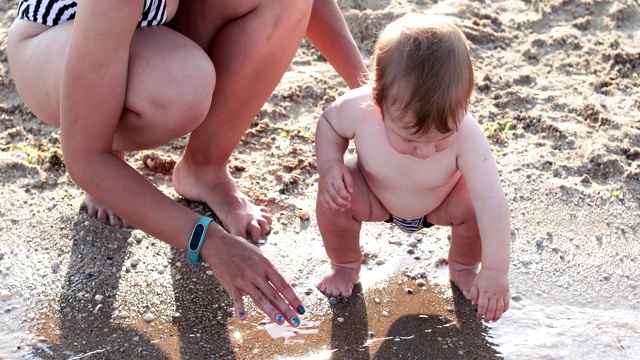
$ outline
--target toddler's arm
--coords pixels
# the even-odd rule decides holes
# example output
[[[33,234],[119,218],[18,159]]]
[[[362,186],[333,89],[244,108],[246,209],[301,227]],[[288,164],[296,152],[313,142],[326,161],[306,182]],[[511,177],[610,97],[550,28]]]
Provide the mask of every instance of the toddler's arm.
[[[484,316],[487,321],[499,319],[503,312],[508,309],[509,301],[509,290],[508,275],[510,259],[510,217],[507,200],[501,185],[496,164],[488,142],[476,120],[469,116],[465,120],[460,129],[458,155],[458,166],[466,182],[469,194],[476,216],[482,244],[482,266],[472,289],[472,301],[478,305],[478,316]]]
[[[349,140],[339,135],[336,131],[327,117],[331,117],[331,112],[328,111],[319,119],[316,132],[316,151],[318,172],[320,177],[319,182],[318,198],[323,204],[329,208],[342,211],[350,207],[351,195],[353,188],[353,182],[348,169],[344,164],[344,154],[348,146]]]

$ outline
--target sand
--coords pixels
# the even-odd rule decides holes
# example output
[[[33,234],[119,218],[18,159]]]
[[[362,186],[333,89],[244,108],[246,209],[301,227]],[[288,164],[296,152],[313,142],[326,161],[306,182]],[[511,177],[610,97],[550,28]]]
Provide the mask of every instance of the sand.
[[[313,143],[315,123],[322,110],[347,89],[345,84],[308,41],[304,41],[287,73],[240,143],[229,166],[241,189],[257,203],[268,206],[274,215],[273,233],[257,244],[293,284],[309,310],[298,330],[273,325],[253,307],[245,324],[232,317],[229,298],[203,266],[191,266],[183,253],[139,231],[116,230],[89,218],[81,209],[83,193],[67,176],[60,153],[59,130],[41,123],[23,104],[15,90],[7,64],[6,35],[15,14],[16,0],[0,2],[0,302],[5,329],[0,338],[0,358],[184,359],[223,358],[248,359],[326,358],[345,359],[399,359],[496,358],[502,350],[488,335],[491,330],[474,316],[473,308],[444,279],[436,261],[446,255],[448,229],[436,227],[419,233],[419,241],[387,224],[365,224],[361,243],[370,263],[357,294],[347,302],[332,306],[313,287],[328,266],[315,220],[314,202],[317,183]],[[425,10],[453,17],[469,39],[476,72],[476,86],[470,109],[481,124],[495,154],[512,216],[512,313],[563,306],[593,310],[629,312],[630,320],[609,331],[619,338],[618,346],[602,347],[604,359],[638,359],[640,332],[632,320],[640,318],[640,85],[640,6],[633,0],[437,1],[371,1],[342,0],[338,1],[366,60],[377,32],[384,23],[412,10]],[[171,186],[171,171],[186,143],[186,137],[154,150],[129,154],[126,160],[169,196],[206,215],[210,210],[203,204],[181,200]],[[501,322],[526,327],[525,321],[507,313]],[[532,349],[529,354],[503,354],[510,358],[543,358]],[[299,210],[310,211],[310,220],[300,220]],[[589,358],[574,351],[564,358]],[[143,319],[148,313],[155,317],[150,323]]]

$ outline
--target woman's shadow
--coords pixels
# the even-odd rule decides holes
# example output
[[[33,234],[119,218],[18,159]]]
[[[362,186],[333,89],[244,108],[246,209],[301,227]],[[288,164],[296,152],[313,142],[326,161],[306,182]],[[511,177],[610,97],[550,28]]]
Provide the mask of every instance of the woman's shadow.
[[[156,319],[148,323],[143,318],[147,312],[152,313],[159,308],[166,309],[160,302],[161,297],[154,297],[153,281],[147,273],[137,275],[135,267],[130,266],[129,246],[152,246],[148,240],[140,244],[132,243],[130,230],[120,230],[101,224],[81,211],[72,223],[71,230],[68,234],[73,238],[66,274],[57,306],[58,314],[41,314],[45,324],[36,332],[51,340],[48,346],[35,347],[35,355],[43,359],[224,359],[233,358],[233,352],[227,333],[226,324],[229,317],[234,315],[227,310],[232,307],[229,297],[213,276],[206,275],[206,268],[190,264],[184,252],[171,247],[167,272],[171,272],[175,313],[167,315],[155,312]],[[141,276],[139,289],[120,290],[121,278],[134,277],[127,283],[138,282],[135,276]],[[123,302],[136,305],[130,308],[117,299],[124,297],[130,297]],[[153,257],[160,257],[152,248]],[[56,324],[60,333],[55,333]],[[132,296],[131,291],[140,293]]]

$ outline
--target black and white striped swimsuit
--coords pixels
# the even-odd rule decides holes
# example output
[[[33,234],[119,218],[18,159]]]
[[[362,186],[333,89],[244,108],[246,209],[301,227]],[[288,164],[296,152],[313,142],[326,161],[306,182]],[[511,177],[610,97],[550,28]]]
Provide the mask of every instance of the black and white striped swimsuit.
[[[49,26],[54,26],[75,18],[77,3],[72,0],[21,0],[18,6],[17,14],[17,18],[35,22]],[[164,24],[167,20],[166,5],[166,0],[145,0],[144,8],[139,22],[137,27],[144,27]]]

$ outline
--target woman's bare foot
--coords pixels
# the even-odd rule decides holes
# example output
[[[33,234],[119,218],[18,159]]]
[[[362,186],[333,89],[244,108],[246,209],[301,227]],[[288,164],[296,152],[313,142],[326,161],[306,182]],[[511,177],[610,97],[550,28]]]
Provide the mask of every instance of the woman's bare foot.
[[[117,228],[133,228],[133,226],[122,219],[116,214],[108,208],[103,204],[99,202],[89,194],[85,192],[85,196],[83,202],[83,204],[89,216],[96,218],[100,221],[104,223],[108,224]]]
[[[342,296],[343,297],[347,297],[351,296],[353,287],[357,281],[361,266],[361,262],[354,262],[356,263],[336,264],[332,263],[331,268],[332,269],[331,273],[325,276],[317,285],[317,289],[326,295],[332,297]]]
[[[99,202],[89,194],[85,192],[85,196],[83,201],[83,205],[86,209],[88,215],[102,222],[118,228],[133,228],[134,226],[121,219],[117,214],[112,211],[103,204]],[[120,159],[124,160],[125,156],[125,151],[113,151],[114,155],[118,156]]]
[[[465,265],[458,262],[449,260],[449,275],[450,279],[463,293],[465,297],[469,300],[471,300],[471,290],[476,277],[477,276],[478,266]]]
[[[262,235],[269,233],[269,225],[272,221],[268,208],[253,205],[238,189],[234,181],[229,174],[226,168],[214,172],[211,168],[196,168],[190,164],[183,157],[176,165],[173,172],[173,184],[176,191],[188,200],[204,202],[208,204],[221,221],[224,227],[229,233],[257,241]]]

